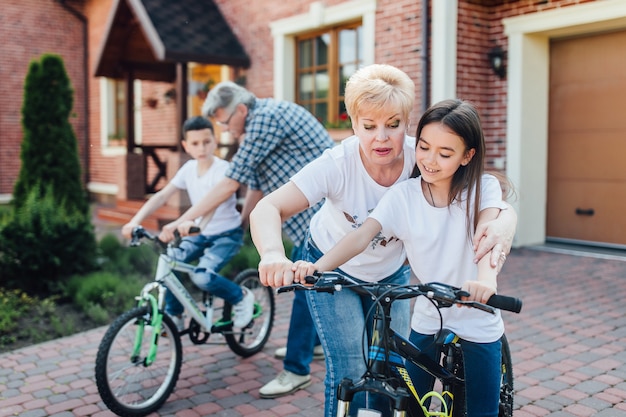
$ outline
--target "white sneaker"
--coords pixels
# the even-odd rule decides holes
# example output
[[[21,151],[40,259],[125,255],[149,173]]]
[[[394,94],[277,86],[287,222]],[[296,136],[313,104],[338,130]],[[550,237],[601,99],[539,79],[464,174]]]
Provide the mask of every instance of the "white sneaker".
[[[324,355],[323,349],[321,345],[318,345],[314,347],[313,355],[313,359],[316,360],[323,360],[325,356]],[[273,355],[278,359],[284,359],[286,356],[287,349],[286,347],[277,348]]]
[[[304,375],[302,376],[283,370],[277,377],[259,389],[260,398],[269,399],[287,395],[307,387],[311,384],[311,379],[310,375]]]
[[[238,303],[233,306],[234,317],[233,318],[233,325],[240,328],[244,327],[252,320],[254,307],[254,295],[247,287],[241,286],[244,295],[242,300]]]

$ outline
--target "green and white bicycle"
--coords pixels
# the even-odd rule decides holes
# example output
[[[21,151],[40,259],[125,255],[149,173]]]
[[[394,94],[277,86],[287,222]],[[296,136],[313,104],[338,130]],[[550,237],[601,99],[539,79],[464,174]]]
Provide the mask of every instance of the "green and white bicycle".
[[[132,232],[131,246],[138,246],[145,239],[155,242],[159,252],[158,264],[154,280],[144,286],[137,300],[136,307],[122,314],[110,325],[101,342],[97,353],[95,371],[96,382],[100,396],[109,409],[120,416],[144,416],[160,408],[172,392],[178,379],[182,362],[182,349],[181,336],[187,335],[193,344],[207,344],[211,334],[221,334],[232,351],[243,357],[249,357],[261,351],[270,337],[274,318],[274,298],[272,289],[261,285],[257,269],[248,269],[239,273],[233,280],[238,285],[245,286],[253,292],[255,300],[253,318],[244,328],[234,328],[232,320],[232,305],[206,292],[202,292],[202,300],[199,304],[176,276],[174,271],[190,274],[194,269],[193,265],[177,261],[168,255],[168,246],[140,226]],[[166,289],[170,290],[181,303],[191,319],[187,328],[179,332],[171,318],[164,311]]]

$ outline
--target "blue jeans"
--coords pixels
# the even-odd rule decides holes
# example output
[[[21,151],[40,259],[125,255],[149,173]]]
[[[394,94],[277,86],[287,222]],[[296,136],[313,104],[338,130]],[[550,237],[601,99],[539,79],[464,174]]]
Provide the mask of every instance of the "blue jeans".
[[[305,292],[303,291],[295,291],[287,339],[287,352],[283,362],[284,369],[295,374],[303,376],[310,374],[310,364],[312,360],[314,347],[320,343],[310,312]],[[291,260],[294,261],[302,259],[302,245],[294,246],[291,255]]]
[[[240,287],[227,278],[219,275],[219,271],[237,254],[243,244],[243,230],[241,226],[221,234],[208,236],[202,235],[189,236],[184,238],[178,248],[173,248],[169,254],[176,259],[183,262],[191,262],[197,259],[199,260],[194,272],[190,277],[197,287],[219,297],[232,304],[240,302],[243,298],[243,293]],[[168,289],[165,299],[166,305],[165,310],[168,315],[179,315],[183,313],[184,309],[182,305]]]
[[[473,343],[461,339],[460,342],[463,354],[465,369],[467,417],[498,417],[498,411],[501,371],[501,340],[491,343]],[[407,363],[406,367],[417,391],[421,395],[433,389],[434,377],[411,363]],[[441,354],[434,343],[435,335],[424,335],[411,330],[410,341],[427,354],[434,360],[438,360]]]
[[[314,322],[325,353],[326,366],[325,387],[325,417],[335,417],[337,410],[336,388],[341,380],[346,377],[356,382],[362,376],[366,369],[366,364],[363,358],[363,351],[367,351],[365,327],[372,322],[372,317],[366,317],[374,302],[368,297],[363,297],[350,290],[343,290],[333,294],[310,291],[306,292]],[[410,300],[399,300],[392,305],[392,328],[404,337],[408,337],[410,326]],[[410,282],[410,270],[408,266],[402,266],[397,272],[379,281],[385,283],[404,285]],[[321,257],[323,253],[308,239],[304,252],[306,261],[314,262]],[[365,395],[356,393],[350,409],[355,412],[361,407],[365,406]]]

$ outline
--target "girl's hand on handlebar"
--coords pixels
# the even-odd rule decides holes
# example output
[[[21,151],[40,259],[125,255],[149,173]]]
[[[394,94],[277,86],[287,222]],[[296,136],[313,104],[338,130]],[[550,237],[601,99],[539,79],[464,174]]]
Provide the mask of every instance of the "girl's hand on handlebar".
[[[496,288],[490,284],[486,282],[478,281],[468,281],[463,284],[462,289],[470,294],[470,296],[461,298],[466,301],[474,301],[486,304],[490,297],[496,293]]]
[[[313,274],[317,270],[314,263],[309,262],[301,260],[294,262],[292,269],[294,272],[294,282],[305,283],[305,277]]]
[[[284,254],[266,254],[261,259],[259,263],[258,269],[260,280],[264,286],[279,287],[293,284],[294,279],[293,264]]]

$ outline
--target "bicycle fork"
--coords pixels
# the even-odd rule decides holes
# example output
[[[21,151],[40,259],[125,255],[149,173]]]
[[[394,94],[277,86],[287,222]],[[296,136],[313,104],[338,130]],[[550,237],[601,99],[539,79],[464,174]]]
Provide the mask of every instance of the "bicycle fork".
[[[393,340],[392,338],[383,340],[385,333],[385,320],[390,320],[390,305],[381,300],[381,304],[377,307],[373,319],[372,328],[371,343],[369,347],[367,371],[360,380],[355,383],[350,378],[344,378],[339,385],[337,391],[338,406],[337,411],[337,417],[347,417],[349,413],[349,408],[355,394],[359,392],[370,393],[386,398],[393,410],[392,417],[405,417],[411,396],[404,386],[394,387],[388,382],[393,378],[390,374],[390,362],[401,364],[403,360],[399,355],[395,354],[383,345]],[[357,417],[377,417],[382,416],[382,412],[366,408],[358,410]],[[386,331],[394,334],[393,330],[389,329]]]

